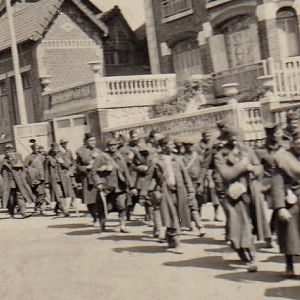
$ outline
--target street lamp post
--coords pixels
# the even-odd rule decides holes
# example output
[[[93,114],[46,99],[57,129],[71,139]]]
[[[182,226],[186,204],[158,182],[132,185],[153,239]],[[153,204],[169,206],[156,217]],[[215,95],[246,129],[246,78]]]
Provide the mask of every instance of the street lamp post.
[[[27,117],[27,113],[26,109],[25,100],[23,89],[22,78],[21,78],[19,62],[19,57],[16,40],[14,25],[10,0],[5,0],[8,19],[11,39],[11,48],[13,64],[14,69],[15,79],[17,97],[17,101],[19,113],[20,124],[23,125],[28,123]]]

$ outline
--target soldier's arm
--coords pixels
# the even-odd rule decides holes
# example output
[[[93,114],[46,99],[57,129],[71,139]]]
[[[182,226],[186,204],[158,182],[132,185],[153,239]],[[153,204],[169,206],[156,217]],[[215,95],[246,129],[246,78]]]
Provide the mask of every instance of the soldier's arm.
[[[232,181],[236,178],[243,173],[248,171],[248,162],[242,160],[239,162],[231,166],[227,164],[225,159],[220,152],[215,155],[215,157],[214,161],[216,169],[226,181]]]
[[[276,169],[273,174],[271,184],[271,192],[273,204],[272,207],[275,209],[285,208],[286,207],[285,200],[286,194],[285,196],[285,191],[284,176],[282,172],[278,169]]]

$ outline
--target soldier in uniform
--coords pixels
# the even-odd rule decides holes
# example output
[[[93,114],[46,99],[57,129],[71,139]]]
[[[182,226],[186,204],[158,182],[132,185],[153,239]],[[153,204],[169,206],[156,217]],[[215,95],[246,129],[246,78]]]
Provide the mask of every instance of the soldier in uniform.
[[[49,187],[51,194],[51,201],[56,202],[56,205],[54,211],[58,216],[62,212],[65,217],[69,217],[69,208],[66,199],[70,197],[69,190],[69,179],[66,172],[70,166],[69,161],[65,160],[61,154],[60,148],[57,142],[52,143],[45,162],[45,183]]]
[[[66,201],[68,201],[68,206],[74,206],[77,211],[78,204],[81,200],[75,197],[78,195],[78,185],[76,181],[75,176],[76,163],[72,150],[68,148],[68,144],[69,142],[68,140],[63,138],[59,142],[59,144],[61,148],[61,154],[64,160],[68,162],[69,166],[65,171],[66,171],[66,176],[68,179],[68,187],[70,198]]]
[[[201,160],[200,156],[197,152],[193,150],[194,142],[191,140],[185,139],[181,142],[184,148],[184,155],[182,156],[182,160],[187,171],[192,181],[195,191],[197,191],[201,169]],[[204,236],[206,232],[203,224],[200,217],[198,204],[195,196],[195,198],[190,199],[189,205],[191,213],[191,217],[199,231],[199,236]]]
[[[261,182],[262,187],[261,191],[263,194],[267,202],[270,209],[273,209],[273,200],[271,194],[272,181],[272,177],[275,166],[275,155],[283,146],[282,141],[283,137],[283,133],[281,128],[279,124],[272,123],[265,125],[266,139],[264,146],[260,147],[255,150],[258,157],[263,167],[264,173]],[[275,222],[276,214],[274,210],[271,218],[270,227],[271,232],[267,233],[266,236],[267,248],[272,248],[272,242],[271,233],[275,231]]]
[[[300,131],[298,135],[294,135],[294,140],[292,144],[292,148],[289,150],[282,148],[275,153],[275,162],[276,166],[272,178],[272,182],[271,193],[273,202],[272,205],[275,212],[275,219],[276,229],[280,251],[285,255],[286,263],[286,277],[295,277],[293,257],[300,254],[300,249],[300,186],[299,182],[300,170]]]
[[[134,129],[129,132],[129,138],[128,143],[123,146],[123,147],[119,149],[119,153],[122,155],[125,160],[132,179],[134,183],[134,185],[136,185],[137,177],[137,173],[135,169],[134,168],[133,160],[138,151],[137,148],[139,144],[141,141],[141,139],[138,133],[135,129]],[[135,192],[128,195],[128,203],[127,218],[128,222],[131,218],[131,215],[134,210],[135,205],[140,202],[139,201],[139,194],[137,189],[135,189]],[[147,219],[147,215],[145,212],[145,217],[146,221],[150,221],[148,220]]]
[[[96,139],[93,135],[89,133],[85,135],[84,145],[77,150],[76,155],[77,156],[76,161],[77,172],[78,180],[82,186],[82,193],[83,201],[87,206],[88,210],[92,217],[95,224],[97,223],[96,200],[98,195],[98,191],[94,184],[92,173],[93,165],[95,160],[98,156],[103,154],[103,151],[96,147]]]
[[[160,205],[163,224],[166,228],[166,236],[169,248],[176,253],[181,253],[183,252],[180,246],[180,228],[191,228],[191,219],[189,205],[190,200],[195,198],[195,191],[191,180],[181,159],[174,155],[174,143],[167,137],[163,135],[158,142],[161,149],[161,154],[156,162],[156,171],[155,175],[156,183],[155,195],[157,200],[160,200]]]
[[[120,223],[120,233],[128,233],[126,226],[127,191],[127,187],[132,192],[136,191],[129,173],[126,162],[118,150],[118,143],[115,139],[107,140],[107,153],[103,153],[97,156],[93,165],[92,174],[95,188],[98,189],[96,206],[97,216],[99,218],[101,231],[105,231],[105,226],[106,214],[110,212],[118,212]]]
[[[1,173],[3,180],[3,197],[2,199],[4,208],[7,208],[11,217],[15,217],[15,209],[18,205],[18,208],[22,217],[25,218],[29,216],[26,211],[26,203],[30,203],[34,202],[35,198],[26,180],[26,173],[25,166],[23,162],[20,154],[14,151],[13,145],[9,143],[5,145],[5,152],[4,159],[2,164]]]
[[[242,261],[247,263],[249,272],[254,272],[258,269],[255,260],[255,251],[253,235],[253,226],[251,210],[257,196],[256,179],[262,174],[262,168],[254,152],[243,144],[237,142],[237,133],[231,128],[227,127],[221,139],[224,140],[224,145],[216,154],[214,159],[216,170],[222,176],[226,199],[226,209],[228,213],[228,237],[233,249],[237,252]]]
[[[36,198],[35,205],[35,210],[43,214],[45,207],[45,199],[46,195],[45,186],[45,168],[44,170],[45,162],[45,156],[38,153],[38,147],[37,143],[35,139],[30,139],[29,141],[31,144],[32,153],[26,157],[24,162],[27,169],[27,180]]]

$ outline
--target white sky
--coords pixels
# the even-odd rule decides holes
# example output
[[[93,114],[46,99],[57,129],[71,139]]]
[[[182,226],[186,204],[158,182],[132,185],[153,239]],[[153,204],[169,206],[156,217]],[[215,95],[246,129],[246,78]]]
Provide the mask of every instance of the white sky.
[[[144,1],[145,0],[91,0],[94,4],[98,6],[101,10],[105,11],[108,10],[116,5],[118,5],[126,19],[128,23],[129,23],[133,30],[135,29],[145,22]]]

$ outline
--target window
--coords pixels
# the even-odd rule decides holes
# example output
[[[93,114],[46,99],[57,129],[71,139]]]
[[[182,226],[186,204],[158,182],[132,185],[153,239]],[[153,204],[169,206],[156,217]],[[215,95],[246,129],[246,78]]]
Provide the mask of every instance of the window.
[[[105,59],[105,63],[108,65],[129,65],[131,62],[131,55],[130,51],[124,50],[113,50],[111,51],[105,51],[104,55]]]
[[[0,97],[2,95],[6,95],[7,94],[7,90],[5,81],[3,80],[1,80],[0,83]]]
[[[57,127],[60,128],[67,128],[71,126],[71,124],[70,119],[63,119],[65,120],[61,120],[57,121]]]
[[[27,72],[23,72],[21,75],[22,82],[23,86],[23,89],[27,89],[31,87],[30,80],[30,73],[28,70]],[[15,77],[14,76],[10,78],[11,89],[14,91],[16,91]]]
[[[87,124],[86,119],[85,117],[81,117],[79,118],[75,118],[73,119],[74,125],[75,126],[82,126]]]
[[[220,33],[224,34],[225,40],[225,45],[227,53],[228,62],[230,67],[235,67],[255,63],[260,60],[260,55],[259,40],[257,30],[257,26],[256,22],[255,17],[244,15],[232,18],[219,27]]]
[[[194,40],[185,40],[178,43],[174,46],[172,50],[174,70],[179,80],[185,80],[190,76],[194,74],[202,74],[202,64],[200,50],[196,41]]]
[[[162,14],[163,18],[166,18],[173,15],[192,9],[192,1],[190,0],[162,0],[161,5],[162,3]]]
[[[299,33],[298,22],[297,17],[293,8],[286,7],[279,10],[277,14],[277,19],[278,33],[281,55],[283,57],[288,57],[297,56],[300,54],[299,39]]]

